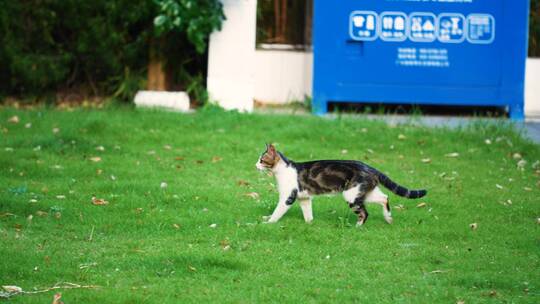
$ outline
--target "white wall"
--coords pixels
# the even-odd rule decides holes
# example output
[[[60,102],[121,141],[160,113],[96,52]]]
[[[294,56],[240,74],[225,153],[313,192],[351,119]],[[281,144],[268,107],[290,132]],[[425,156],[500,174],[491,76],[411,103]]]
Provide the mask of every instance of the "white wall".
[[[294,101],[303,101],[305,96],[311,96],[312,90],[312,78],[313,56],[312,52],[308,52],[287,50],[270,50],[258,49],[255,53],[255,100],[265,103],[274,104],[282,104]]]
[[[225,15],[227,19],[223,22],[222,30],[214,32],[210,35],[207,87],[211,99],[216,101],[221,106],[226,109],[236,109],[242,111],[252,111],[253,107],[254,91],[255,82],[254,78],[255,64],[254,66],[255,52],[256,14],[256,0],[222,0]]]
[[[526,117],[540,117],[540,58],[528,58],[526,68],[525,98],[525,113]]]

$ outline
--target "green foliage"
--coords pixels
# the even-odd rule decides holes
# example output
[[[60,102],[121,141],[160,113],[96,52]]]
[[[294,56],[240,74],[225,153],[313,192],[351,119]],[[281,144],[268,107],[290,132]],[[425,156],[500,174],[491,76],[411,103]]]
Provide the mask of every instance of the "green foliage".
[[[155,14],[153,4],[147,0],[113,0],[80,1],[74,0],[50,1],[31,0],[23,2],[5,1],[0,12],[0,69],[5,78],[0,82],[0,90],[9,94],[19,94],[38,93],[84,83],[103,93],[112,93],[117,87],[111,82],[112,78],[123,74],[125,66],[134,71],[139,71],[145,68],[147,53],[147,39],[151,33],[152,19]]]
[[[158,14],[154,19],[155,30],[158,36],[162,35],[169,32],[178,32],[185,33],[189,42],[193,44],[199,53],[203,53],[206,47],[207,36],[213,31],[221,28],[221,24],[225,17],[223,13],[221,1],[217,0],[154,0],[158,7]]]
[[[135,95],[137,91],[144,87],[145,87],[146,79],[140,75],[131,73],[129,69],[130,68],[126,68],[122,77],[118,77],[116,80],[118,84],[116,90],[113,94],[113,98],[125,101],[131,101]]]
[[[219,28],[223,15],[221,4],[217,1],[103,0],[88,1],[70,0],[38,0],[16,1],[0,0],[0,95],[13,95],[44,94],[48,92],[82,85],[95,94],[113,94],[118,98],[129,99],[135,89],[142,84],[141,78],[145,73],[148,62],[150,43],[155,37],[163,38],[162,52],[168,63],[179,69],[186,69],[190,72],[203,70],[205,62],[195,57],[205,50],[207,35],[214,29]]]

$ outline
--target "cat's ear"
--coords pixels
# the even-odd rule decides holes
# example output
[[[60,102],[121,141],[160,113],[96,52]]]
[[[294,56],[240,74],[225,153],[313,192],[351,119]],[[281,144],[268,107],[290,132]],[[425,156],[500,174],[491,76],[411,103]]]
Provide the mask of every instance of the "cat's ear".
[[[268,144],[267,149],[270,153],[274,154],[276,153],[276,149],[275,148],[272,144]]]

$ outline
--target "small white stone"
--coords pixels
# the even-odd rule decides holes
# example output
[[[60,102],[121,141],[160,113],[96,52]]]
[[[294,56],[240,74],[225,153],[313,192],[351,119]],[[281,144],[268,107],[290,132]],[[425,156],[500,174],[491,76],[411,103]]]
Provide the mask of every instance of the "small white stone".
[[[214,224],[209,225],[210,228],[216,228],[217,226],[218,225],[214,223]]]
[[[161,188],[164,189],[168,187],[168,184],[166,182],[162,182],[160,185]]]

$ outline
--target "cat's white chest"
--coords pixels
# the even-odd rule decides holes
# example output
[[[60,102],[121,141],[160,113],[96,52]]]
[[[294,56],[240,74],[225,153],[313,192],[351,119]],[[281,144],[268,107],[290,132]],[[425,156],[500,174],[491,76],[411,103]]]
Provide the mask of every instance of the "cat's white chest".
[[[298,189],[298,179],[297,172],[294,168],[285,166],[281,166],[276,170],[275,175],[277,180],[278,188],[279,192],[289,195],[293,189]]]

